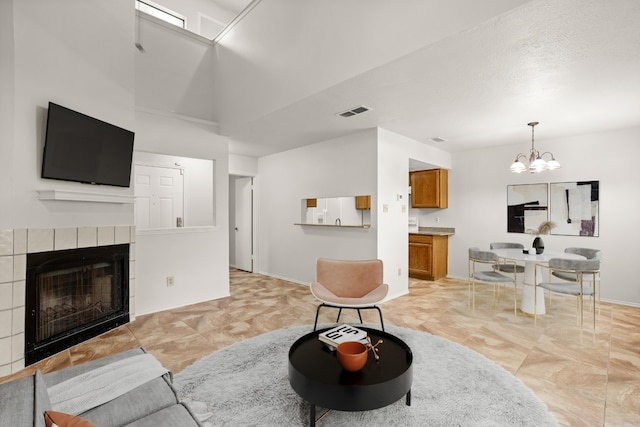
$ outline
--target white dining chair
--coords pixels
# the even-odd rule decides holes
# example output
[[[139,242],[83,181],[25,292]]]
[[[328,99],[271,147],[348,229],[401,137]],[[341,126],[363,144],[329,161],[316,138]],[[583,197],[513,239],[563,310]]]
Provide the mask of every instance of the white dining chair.
[[[479,282],[493,285],[494,301],[496,301],[496,295],[498,295],[497,300],[499,303],[499,293],[497,293],[496,286],[512,283],[514,291],[514,316],[517,316],[517,288],[515,262],[504,260],[503,263],[512,263],[512,272],[507,275],[498,271],[498,267],[500,263],[500,258],[494,252],[488,251],[483,251],[475,247],[469,248],[468,263],[468,281],[469,303],[474,311],[475,309],[475,288],[476,282]]]
[[[577,297],[577,322],[581,329],[583,328],[583,306],[585,296],[592,298],[593,318],[593,329],[595,332],[596,320],[595,306],[596,292],[596,287],[585,284],[585,278],[590,276],[591,282],[595,284],[596,276],[600,274],[600,260],[596,259],[573,259],[553,258],[548,261],[548,264],[536,264],[536,279],[534,285],[536,289],[539,287],[553,293],[557,293],[567,295],[572,295]],[[546,281],[542,280],[538,284],[538,270],[543,276],[546,269],[549,273],[547,277],[555,276],[559,278],[558,274],[568,274],[577,279],[573,281],[564,281],[560,282],[549,279]],[[534,312],[537,305],[537,292],[535,292],[534,303]],[[537,316],[534,314],[534,324],[537,322]]]
[[[565,253],[575,254],[582,256],[589,260],[602,260],[602,252],[597,249],[574,247],[569,247],[564,250]],[[597,290],[597,295],[598,313],[600,313],[600,275],[599,273],[595,275],[588,274],[583,276],[583,281],[589,283],[589,285]],[[554,276],[570,282],[577,282],[577,274],[570,272],[555,271],[551,273]]]
[[[522,265],[512,262],[508,262],[500,262],[498,266],[498,271],[509,273],[513,273],[514,268],[516,273],[524,273],[525,267]],[[509,242],[493,242],[489,244],[491,250],[496,249],[517,249],[524,250],[524,245],[519,243]]]

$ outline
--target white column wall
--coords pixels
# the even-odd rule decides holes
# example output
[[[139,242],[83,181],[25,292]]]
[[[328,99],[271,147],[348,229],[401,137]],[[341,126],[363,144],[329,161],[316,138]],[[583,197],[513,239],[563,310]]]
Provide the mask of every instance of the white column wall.
[[[218,136],[215,125],[162,114],[157,114],[145,111],[136,111],[137,149],[141,151],[195,158],[214,160],[214,227],[187,228],[158,231],[138,231],[137,240],[136,310],[138,315],[186,305],[229,295],[229,287],[228,182],[228,145],[226,137]],[[174,286],[168,288],[166,279],[169,275],[174,277]]]
[[[11,227],[12,210],[11,195],[13,168],[12,163],[14,146],[13,142],[14,128],[14,83],[15,78],[14,61],[14,40],[13,1],[0,1],[0,95],[0,143],[0,159],[2,159],[2,166],[0,170],[0,229]]]
[[[377,179],[378,201],[376,207],[378,214],[378,238],[377,245],[378,257],[385,261],[385,280],[390,286],[389,298],[397,297],[408,292],[408,219],[409,205],[408,188],[409,162],[410,158],[445,168],[450,168],[451,160],[449,153],[384,129],[378,129],[378,160],[377,165],[378,175]]]

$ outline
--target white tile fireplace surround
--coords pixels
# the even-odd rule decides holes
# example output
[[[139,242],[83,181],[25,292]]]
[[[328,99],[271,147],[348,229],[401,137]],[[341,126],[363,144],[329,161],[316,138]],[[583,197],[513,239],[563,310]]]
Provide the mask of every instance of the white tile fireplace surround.
[[[135,226],[101,226],[97,227],[18,229],[8,229],[0,230],[0,377],[14,373],[24,368],[26,271],[27,253],[104,246],[118,244],[130,244],[129,289],[129,307],[131,320],[133,320],[135,311]]]

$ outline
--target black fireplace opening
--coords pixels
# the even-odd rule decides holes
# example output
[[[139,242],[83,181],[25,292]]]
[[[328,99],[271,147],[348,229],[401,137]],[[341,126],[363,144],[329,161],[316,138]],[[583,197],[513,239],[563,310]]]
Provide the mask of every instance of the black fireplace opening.
[[[82,342],[129,322],[129,244],[114,245],[27,254],[26,310],[25,317],[25,364],[29,365]]]

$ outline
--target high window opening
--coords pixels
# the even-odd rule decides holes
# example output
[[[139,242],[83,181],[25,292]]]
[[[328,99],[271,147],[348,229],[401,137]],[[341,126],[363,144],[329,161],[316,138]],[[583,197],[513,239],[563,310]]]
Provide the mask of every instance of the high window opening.
[[[136,0],[135,5],[136,9],[147,14],[184,29],[186,29],[186,18],[183,16],[165,7],[147,0]]]

